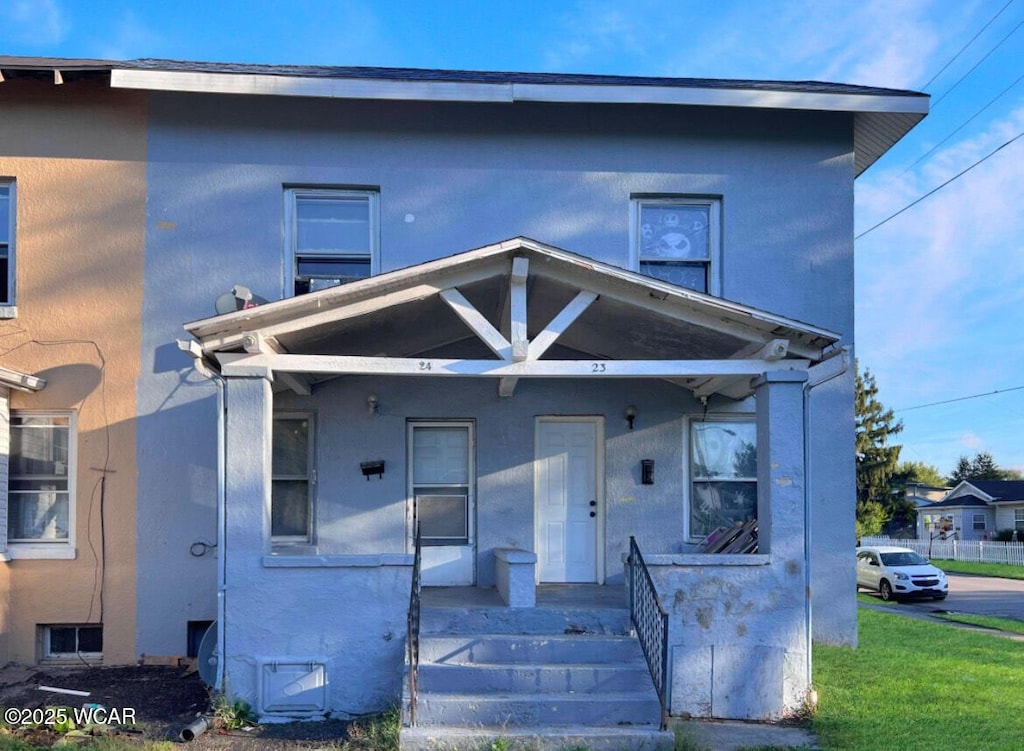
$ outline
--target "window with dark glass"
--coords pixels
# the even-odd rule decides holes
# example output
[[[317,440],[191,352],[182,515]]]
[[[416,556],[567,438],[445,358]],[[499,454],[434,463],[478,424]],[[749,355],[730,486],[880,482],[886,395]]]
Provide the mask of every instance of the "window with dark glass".
[[[14,198],[14,182],[0,180],[0,305],[12,305],[14,301],[13,289],[14,285],[14,241],[15,221]]]

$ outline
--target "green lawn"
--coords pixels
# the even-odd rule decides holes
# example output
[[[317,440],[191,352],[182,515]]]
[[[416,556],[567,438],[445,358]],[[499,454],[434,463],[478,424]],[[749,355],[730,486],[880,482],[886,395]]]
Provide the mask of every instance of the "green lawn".
[[[931,560],[931,562],[937,567],[947,572],[972,574],[1017,579],[1024,579],[1024,566],[1009,564],[951,561],[953,560]]]
[[[1024,643],[877,611],[860,610],[860,646],[856,650],[834,647],[815,647],[815,686],[819,693],[819,709],[812,722],[822,748],[831,751],[898,749],[902,751],[963,751],[971,749],[1019,751],[1024,737]]]
[[[936,614],[935,617],[950,621],[1024,635],[1024,621],[1005,618],[959,613],[950,613],[946,614]]]

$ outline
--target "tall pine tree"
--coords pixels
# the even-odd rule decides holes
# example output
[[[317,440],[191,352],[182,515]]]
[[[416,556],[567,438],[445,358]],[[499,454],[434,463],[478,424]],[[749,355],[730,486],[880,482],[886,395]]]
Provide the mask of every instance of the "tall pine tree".
[[[890,479],[897,470],[901,445],[890,445],[890,439],[899,433],[903,427],[902,422],[895,420],[892,410],[884,407],[878,399],[878,389],[873,375],[867,370],[862,375],[857,364],[855,402],[857,502],[856,518],[858,539],[878,533],[888,516],[887,509],[890,504]]]

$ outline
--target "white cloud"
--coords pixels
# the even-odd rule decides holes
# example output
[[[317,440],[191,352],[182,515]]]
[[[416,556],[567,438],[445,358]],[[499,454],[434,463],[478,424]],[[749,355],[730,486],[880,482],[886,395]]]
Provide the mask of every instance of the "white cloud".
[[[973,451],[977,451],[985,444],[976,434],[969,432],[964,434],[960,438],[960,444],[965,447]]]
[[[68,30],[69,24],[55,0],[8,0],[8,20],[12,36],[22,42],[42,47],[56,45],[64,40]]]

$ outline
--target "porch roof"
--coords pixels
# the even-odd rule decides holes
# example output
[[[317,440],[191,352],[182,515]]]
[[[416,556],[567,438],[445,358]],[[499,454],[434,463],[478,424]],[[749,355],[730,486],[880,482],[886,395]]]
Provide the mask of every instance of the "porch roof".
[[[688,290],[565,251],[528,238],[521,237],[340,286],[186,324],[185,328],[199,341],[192,353],[226,375],[244,375],[263,370],[289,375],[282,384],[302,392],[318,380],[353,373],[446,376],[488,376],[502,379],[502,395],[510,395],[518,377],[667,377],[703,396],[719,392],[738,399],[750,394],[750,378],[767,370],[802,369],[827,357],[840,334],[733,302]]]

